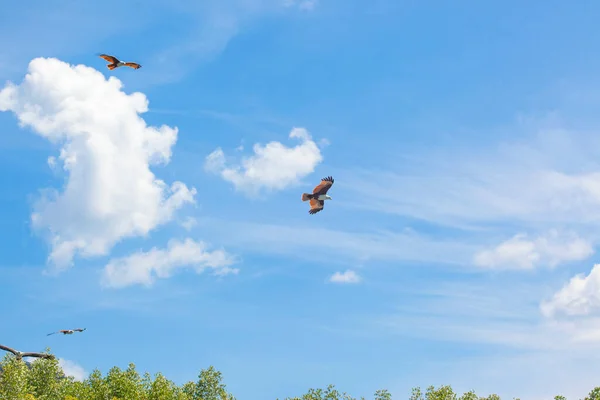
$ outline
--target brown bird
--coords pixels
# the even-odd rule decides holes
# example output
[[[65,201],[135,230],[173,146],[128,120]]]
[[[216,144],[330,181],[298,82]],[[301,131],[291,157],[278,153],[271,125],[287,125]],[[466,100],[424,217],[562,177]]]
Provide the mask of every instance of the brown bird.
[[[74,333],[75,332],[82,332],[86,330],[86,328],[79,328],[75,329],[67,330],[62,330],[55,332],[47,334],[47,336],[53,335],[54,334],[61,333],[64,335],[70,335]]]
[[[137,63],[131,62],[123,62],[119,60],[115,57],[110,55],[102,54],[98,56],[111,63],[106,66],[110,70],[116,69],[114,68],[125,66],[130,67],[134,69],[138,69],[141,68],[141,65]]]
[[[24,357],[33,357],[51,359],[52,359],[56,358],[52,355],[43,353],[31,352],[21,352],[6,346],[0,345],[0,349],[6,351],[10,352],[15,355],[17,359],[21,359]]]
[[[304,193],[302,195],[302,201],[309,201],[310,207],[309,214],[316,214],[324,208],[324,204],[325,200],[332,200],[332,198],[326,194],[327,192],[334,183],[334,179],[330,176],[321,180],[320,184],[315,187],[312,194]]]

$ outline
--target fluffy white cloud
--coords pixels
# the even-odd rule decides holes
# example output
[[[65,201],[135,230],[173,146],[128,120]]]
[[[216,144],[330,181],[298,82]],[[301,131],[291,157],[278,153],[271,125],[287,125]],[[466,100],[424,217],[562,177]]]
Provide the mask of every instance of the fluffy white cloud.
[[[360,276],[353,271],[351,270],[347,270],[344,272],[336,272],[330,277],[329,281],[335,283],[350,284],[355,283],[359,283],[361,280]]]
[[[77,381],[83,381],[88,375],[84,368],[78,364],[72,361],[60,358],[58,359],[59,364],[66,376],[71,376]]]
[[[587,241],[575,235],[560,234],[556,231],[551,231],[546,235],[530,239],[524,234],[519,234],[490,250],[481,251],[474,256],[474,263],[478,266],[492,268],[519,269],[532,269],[540,265],[546,265],[552,267],[564,262],[580,260],[587,258],[593,253],[592,245]]]
[[[106,255],[115,243],[124,238],[145,235],[158,226],[171,220],[175,211],[185,204],[194,202],[195,189],[190,189],[181,182],[175,182],[169,187],[164,181],[157,179],[150,169],[150,164],[168,164],[177,136],[177,129],[166,126],[156,127],[148,126],[139,114],[148,111],[148,101],[143,93],[126,94],[122,89],[122,83],[114,77],[107,79],[97,70],[81,65],[74,66],[53,58],[36,58],[29,63],[29,72],[20,85],[9,83],[0,91],[0,111],[12,111],[17,117],[21,126],[29,127],[37,134],[61,146],[59,157],[48,160],[51,166],[61,163],[67,176],[63,191],[46,190],[31,216],[34,227],[48,232],[52,249],[49,259],[57,268],[68,267],[76,254],[86,257]]]
[[[273,141],[263,146],[259,144],[253,145],[254,155],[241,160],[241,165],[227,165],[225,153],[219,148],[206,157],[205,164],[205,169],[210,172],[218,174],[225,180],[232,183],[236,189],[251,195],[257,194],[261,189],[280,190],[297,183],[302,178],[313,172],[315,168],[323,159],[320,149],[312,139],[308,131],[303,128],[293,128],[289,135],[290,139],[298,139],[301,143],[293,147],[288,147],[279,142]]]
[[[600,310],[600,264],[595,264],[589,275],[579,274],[575,276],[560,290],[549,300],[541,303],[540,308],[543,314],[547,317],[551,317],[561,314],[568,316],[587,316]]]
[[[102,283],[107,287],[120,288],[137,284],[151,286],[157,278],[169,278],[177,269],[192,268],[199,274],[208,268],[213,269],[215,275],[237,274],[238,270],[229,267],[236,262],[234,257],[222,250],[207,251],[207,246],[202,242],[197,242],[189,238],[182,242],[175,240],[170,240],[166,249],[153,248],[147,252],[138,252],[126,257],[111,260],[104,269]]]

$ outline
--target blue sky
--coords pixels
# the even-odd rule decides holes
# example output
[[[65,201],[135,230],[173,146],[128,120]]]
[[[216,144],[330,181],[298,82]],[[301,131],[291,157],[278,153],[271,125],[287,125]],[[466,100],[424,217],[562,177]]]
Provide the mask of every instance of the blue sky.
[[[597,105],[600,100],[598,4],[591,2],[374,1],[370,2],[257,0],[106,2],[55,1],[12,3],[0,17],[0,129],[0,219],[2,260],[0,264],[1,343],[29,352],[50,347],[76,376],[133,362],[143,371],[162,372],[179,383],[194,379],[200,369],[213,365],[223,372],[228,387],[240,400],[298,396],[309,388],[333,383],[356,396],[370,396],[377,388],[388,388],[397,399],[409,395],[412,386],[451,384],[458,390],[536,400],[559,394],[583,397],[597,382],[595,351],[600,343],[600,268],[595,268],[600,216],[600,173]],[[324,211],[312,217],[299,196],[330,174],[336,179]],[[106,69],[100,51],[143,64],[143,69]],[[49,331],[82,326],[88,331],[71,337],[45,336]]]

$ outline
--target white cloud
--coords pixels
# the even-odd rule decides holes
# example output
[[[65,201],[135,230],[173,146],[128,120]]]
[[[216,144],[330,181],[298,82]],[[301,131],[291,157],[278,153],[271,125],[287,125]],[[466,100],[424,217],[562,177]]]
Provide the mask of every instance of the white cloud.
[[[47,190],[36,206],[31,218],[35,228],[47,230],[52,250],[49,259],[58,269],[68,267],[76,254],[85,257],[106,255],[115,243],[127,237],[144,236],[160,225],[170,221],[175,211],[185,204],[194,202],[195,189],[190,189],[181,182],[174,182],[170,187],[152,173],[149,165],[169,163],[173,146],[177,138],[177,129],[163,125],[159,128],[147,125],[139,115],[148,110],[148,101],[143,93],[126,94],[122,89],[122,83],[114,77],[107,79],[97,70],[82,65],[72,66],[54,58],[36,58],[29,63],[29,72],[19,86],[9,83],[0,92],[0,111],[12,111],[18,117],[20,125],[29,127],[37,134],[61,146],[60,155],[54,164],[61,162],[67,176],[63,191]]]
[[[219,175],[225,180],[232,183],[236,189],[255,196],[261,189],[276,190],[281,190],[297,183],[301,179],[314,171],[316,167],[323,159],[320,149],[312,139],[308,131],[303,128],[293,128],[289,135],[290,139],[298,139],[301,143],[293,147],[288,147],[279,142],[273,141],[263,146],[259,144],[253,145],[254,155],[241,160],[241,165],[227,165],[224,152],[219,148],[206,157],[205,170]]]
[[[189,238],[182,242],[175,240],[170,240],[166,249],[153,248],[147,252],[138,252],[128,256],[111,260],[105,267],[102,282],[104,286],[119,288],[139,284],[150,287],[157,278],[168,278],[177,270],[187,268],[193,268],[198,274],[209,268],[213,269],[215,275],[237,274],[238,270],[229,267],[236,262],[235,258],[222,250],[207,251],[207,246],[202,242],[197,242]]]
[[[541,265],[553,267],[561,263],[585,259],[593,253],[593,248],[590,243],[574,234],[560,234],[556,231],[550,231],[548,234],[529,239],[526,234],[519,234],[490,250],[485,250],[476,254],[474,258],[474,264],[481,267],[494,268],[517,269],[532,269]]]
[[[333,283],[337,283],[348,284],[358,283],[361,281],[361,277],[352,270],[347,270],[344,272],[336,272],[330,277],[329,281]]]
[[[181,222],[181,226],[188,231],[190,231],[193,227],[197,226],[198,222],[197,222],[196,218],[189,216],[188,217],[184,219],[185,220]]]
[[[77,381],[81,381],[85,380],[88,374],[83,367],[76,363],[72,361],[60,358],[59,358],[58,362],[63,371],[66,376],[72,376]]]
[[[542,302],[540,307],[543,314],[548,317],[552,317],[556,315],[561,314],[568,316],[587,316],[600,310],[600,265],[596,263],[588,275],[580,274],[575,276],[556,293],[550,300]]]

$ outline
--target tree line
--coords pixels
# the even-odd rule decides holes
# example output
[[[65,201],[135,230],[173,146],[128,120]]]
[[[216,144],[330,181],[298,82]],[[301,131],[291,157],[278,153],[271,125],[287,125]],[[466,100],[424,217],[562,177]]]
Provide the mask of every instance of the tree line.
[[[12,354],[6,354],[0,364],[0,399],[5,400],[236,400],[233,394],[228,392],[221,373],[213,367],[201,370],[196,381],[191,381],[179,386],[159,373],[152,376],[148,373],[140,375],[132,362],[125,371],[115,366],[104,376],[99,370],[95,370],[83,381],[78,381],[65,375],[56,358],[39,358],[29,364]],[[451,386],[444,385],[436,388],[432,386],[423,391],[419,388],[414,388],[408,400],[501,400],[496,393],[485,397],[480,397],[472,391],[460,395],[454,392]],[[287,397],[283,400],[367,400],[363,397],[358,399],[346,393],[339,392],[333,384],[324,389],[309,389],[303,396]],[[372,400],[392,400],[392,395],[386,390],[377,390]],[[600,387],[595,387],[584,400],[600,400]],[[553,400],[567,400],[562,396],[555,396]]]

